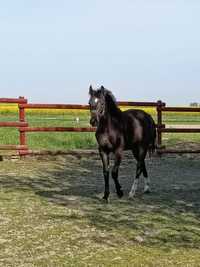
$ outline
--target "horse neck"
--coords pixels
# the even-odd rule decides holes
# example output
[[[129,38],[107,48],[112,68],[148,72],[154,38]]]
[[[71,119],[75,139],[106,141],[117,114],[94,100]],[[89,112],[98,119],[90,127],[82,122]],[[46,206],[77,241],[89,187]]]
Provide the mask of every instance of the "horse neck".
[[[113,124],[120,123],[122,114],[122,112],[118,107],[116,103],[112,100],[110,96],[107,96],[105,100],[105,106],[104,115],[100,118],[100,122],[98,127],[100,131],[104,132],[106,129],[112,127],[111,125]]]
[[[114,127],[120,123],[121,119],[121,113],[122,113],[120,109],[119,109],[115,103],[112,103],[115,105],[110,104],[106,104],[105,108],[105,112],[100,121],[99,128],[103,132],[107,132]]]
[[[115,102],[111,99],[107,98],[106,100],[105,111],[106,116],[115,117],[120,118],[121,116],[122,111],[121,113],[121,111]]]

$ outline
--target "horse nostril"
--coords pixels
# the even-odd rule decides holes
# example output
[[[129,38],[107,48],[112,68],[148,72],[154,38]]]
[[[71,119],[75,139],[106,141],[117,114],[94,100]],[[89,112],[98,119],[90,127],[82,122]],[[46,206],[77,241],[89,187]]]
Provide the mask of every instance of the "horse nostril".
[[[91,127],[92,125],[93,127],[97,126],[97,121],[93,116],[90,120]]]

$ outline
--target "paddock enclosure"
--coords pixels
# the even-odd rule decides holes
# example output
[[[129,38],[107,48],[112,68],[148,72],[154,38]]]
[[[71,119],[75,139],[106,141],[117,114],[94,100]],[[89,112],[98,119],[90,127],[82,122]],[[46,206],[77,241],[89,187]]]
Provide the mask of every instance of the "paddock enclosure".
[[[164,157],[153,157],[146,161],[151,179],[152,193],[148,195],[142,195],[143,182],[141,178],[139,189],[134,200],[128,199],[128,194],[136,167],[131,155],[127,153],[120,169],[120,180],[125,194],[122,199],[118,199],[111,179],[111,187],[110,204],[105,204],[101,199],[104,187],[101,163],[98,154],[93,152],[80,154],[39,157],[28,157],[21,160],[0,162],[0,183],[1,187],[0,194],[0,266],[4,267],[63,266],[129,266],[137,267],[141,266],[150,267],[195,267],[200,266],[200,193],[199,156],[193,155],[177,155],[171,154]]]
[[[0,104],[5,103],[16,103],[18,106],[18,112],[19,116],[18,121],[4,121],[0,122],[0,127],[13,127],[18,129],[19,133],[19,140],[18,144],[11,144],[7,145],[3,144],[0,145],[0,150],[15,150],[18,155],[23,155],[34,154],[34,151],[29,148],[28,143],[28,133],[49,132],[70,132],[78,132],[82,133],[87,132],[94,132],[95,128],[88,127],[89,125],[82,127],[79,124],[74,127],[51,126],[30,126],[27,120],[27,110],[42,110],[46,109],[53,110],[88,110],[88,105],[66,104],[30,104],[27,99],[23,97],[20,97],[16,99],[6,98],[0,98]],[[150,107],[155,108],[156,113],[155,117],[157,129],[157,135],[158,153],[199,153],[200,149],[196,148],[196,149],[187,148],[176,150],[178,149],[170,149],[163,145],[163,134],[168,133],[175,133],[179,134],[186,133],[200,133],[200,127],[196,123],[188,128],[186,124],[182,127],[178,127],[175,124],[174,127],[169,127],[163,123],[163,116],[165,116],[165,113],[191,113],[200,113],[200,108],[178,107],[170,107],[166,106],[166,104],[159,100],[155,102],[142,102],[120,101],[118,103],[120,107],[135,108]]]

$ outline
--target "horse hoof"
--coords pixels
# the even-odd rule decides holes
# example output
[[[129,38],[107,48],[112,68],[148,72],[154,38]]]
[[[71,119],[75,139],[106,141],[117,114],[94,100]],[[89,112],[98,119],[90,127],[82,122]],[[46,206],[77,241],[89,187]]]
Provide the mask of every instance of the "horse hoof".
[[[102,199],[104,203],[108,204],[109,203],[108,198],[109,197],[103,196]]]
[[[117,192],[117,196],[120,198],[124,197],[122,196],[124,195],[122,190],[121,190]]]
[[[151,192],[150,188],[148,187],[146,188],[145,188],[143,193],[146,194],[150,194]]]
[[[135,196],[133,193],[129,193],[129,199],[134,199],[134,195]]]
[[[144,189],[144,194],[150,194],[151,192],[151,190],[149,189],[145,190]]]

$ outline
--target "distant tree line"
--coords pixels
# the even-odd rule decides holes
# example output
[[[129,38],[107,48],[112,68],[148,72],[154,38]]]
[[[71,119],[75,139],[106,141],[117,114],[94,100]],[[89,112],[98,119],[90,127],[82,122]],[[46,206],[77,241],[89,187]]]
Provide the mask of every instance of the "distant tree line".
[[[190,102],[190,107],[200,107],[200,103],[196,102],[192,102],[191,104]]]

